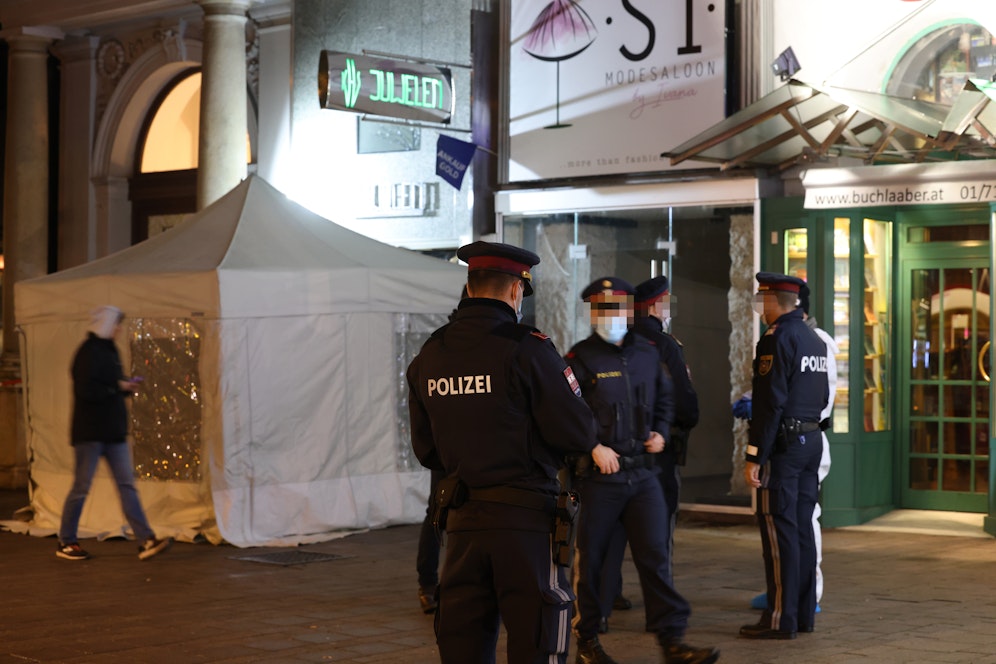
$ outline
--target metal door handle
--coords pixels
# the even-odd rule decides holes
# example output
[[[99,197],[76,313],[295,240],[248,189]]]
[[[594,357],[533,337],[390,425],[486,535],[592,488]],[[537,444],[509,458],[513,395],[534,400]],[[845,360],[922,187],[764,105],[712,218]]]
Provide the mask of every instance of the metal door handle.
[[[990,382],[990,376],[984,367],[984,358],[990,347],[991,340],[987,340],[979,352],[978,357],[978,368],[979,372],[987,383]]]

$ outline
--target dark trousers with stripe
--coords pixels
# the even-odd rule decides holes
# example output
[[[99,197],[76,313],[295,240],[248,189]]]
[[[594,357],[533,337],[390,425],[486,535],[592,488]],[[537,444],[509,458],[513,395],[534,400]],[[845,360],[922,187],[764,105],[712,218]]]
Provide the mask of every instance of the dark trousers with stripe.
[[[767,606],[760,621],[776,630],[795,632],[800,625],[813,625],[816,605],[816,553],[812,517],[818,497],[819,484],[817,475],[822,451],[821,432],[817,430],[789,440],[785,451],[773,454],[762,469],[757,508],[767,584]]]
[[[439,605],[436,616],[436,635],[442,664],[495,663],[500,619],[507,629],[507,661],[531,664],[564,664],[569,643],[573,596],[567,577],[567,569],[553,564],[550,533],[499,529],[448,532],[439,593]]]
[[[685,633],[690,612],[689,604],[675,589],[670,579],[670,564],[668,547],[669,535],[660,525],[669,517],[658,477],[652,475],[636,481],[618,483],[586,480],[581,483],[581,505],[578,535],[578,580],[577,587],[579,615],[574,628],[579,638],[588,639],[596,636],[602,612],[599,594],[602,587],[602,568],[618,523],[622,523],[643,590],[647,627],[664,640],[681,638]]]

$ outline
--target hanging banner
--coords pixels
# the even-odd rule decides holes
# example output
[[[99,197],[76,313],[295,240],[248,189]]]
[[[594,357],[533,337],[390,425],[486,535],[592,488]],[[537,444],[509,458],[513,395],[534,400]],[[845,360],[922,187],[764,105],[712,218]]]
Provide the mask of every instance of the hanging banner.
[[[510,67],[510,181],[664,170],[672,167],[659,155],[725,118],[725,2],[714,0],[657,0],[637,3],[632,0],[511,0]]]
[[[332,109],[419,121],[449,123],[454,110],[454,101],[451,71],[446,68],[386,58],[323,50],[319,59],[319,100],[322,108]]]
[[[457,189],[461,189],[462,181],[476,149],[476,145],[440,133],[437,142],[436,174]]]

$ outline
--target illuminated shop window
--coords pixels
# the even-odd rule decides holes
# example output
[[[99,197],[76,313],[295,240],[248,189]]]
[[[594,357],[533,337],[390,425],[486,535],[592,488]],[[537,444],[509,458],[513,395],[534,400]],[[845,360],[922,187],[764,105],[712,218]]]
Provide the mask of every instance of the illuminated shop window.
[[[968,23],[945,26],[922,36],[911,45],[900,59],[888,81],[886,93],[897,96],[951,105],[955,96],[962,90],[966,81],[971,78],[991,80],[996,72],[996,44],[992,35],[980,25]]]

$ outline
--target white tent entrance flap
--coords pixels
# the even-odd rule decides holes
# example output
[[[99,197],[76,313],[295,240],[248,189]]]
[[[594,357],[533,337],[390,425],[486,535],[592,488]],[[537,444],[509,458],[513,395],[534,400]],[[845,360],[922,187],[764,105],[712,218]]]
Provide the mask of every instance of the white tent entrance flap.
[[[133,399],[131,429],[139,491],[156,534],[248,546],[302,543],[327,539],[337,532],[421,521],[424,515],[429,476],[412,457],[407,429],[405,368],[424,340],[453,310],[465,281],[464,268],[376,242],[323,219],[292,202],[255,175],[213,205],[164,234],[92,263],[16,285],[16,317],[21,329],[34,519],[25,529],[37,534],[55,533],[72,479],[73,453],[68,439],[72,396],[69,368],[74,351],[85,336],[89,310],[107,303],[126,311],[125,333],[118,340],[126,373],[145,376],[141,393]],[[120,535],[125,523],[109,473],[101,467],[83,512],[80,536]]]

